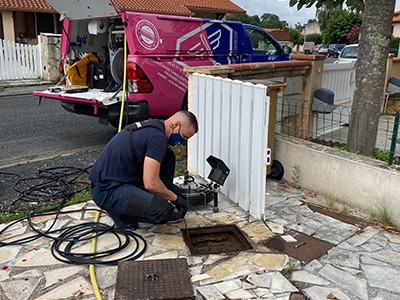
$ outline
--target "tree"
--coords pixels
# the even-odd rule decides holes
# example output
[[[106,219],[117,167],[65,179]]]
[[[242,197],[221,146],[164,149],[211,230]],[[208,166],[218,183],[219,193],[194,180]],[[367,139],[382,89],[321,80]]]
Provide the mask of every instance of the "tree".
[[[261,16],[261,19],[258,15],[250,16],[246,14],[242,15],[228,14],[226,17],[227,20],[243,22],[242,23],[250,24],[264,28],[269,28],[284,29],[288,27],[288,23],[285,21],[281,21],[279,17],[279,16],[273,14],[265,13]]]
[[[326,30],[325,29],[332,20],[334,20],[342,15],[343,11],[342,7],[338,7],[330,9],[329,9],[324,6],[319,9],[316,12],[320,29],[322,31]]]
[[[309,8],[315,4],[317,8],[324,6],[328,8],[332,8],[345,5],[350,9],[357,11],[363,11],[363,21],[360,30],[360,35],[358,55],[358,59],[356,63],[356,74],[354,98],[353,101],[347,141],[347,149],[353,151],[358,151],[360,154],[368,156],[372,155],[375,148],[381,103],[385,88],[386,64],[390,44],[392,20],[394,14],[395,0],[290,0],[289,5],[294,7],[296,4],[298,10],[304,6]]]
[[[232,14],[228,14],[226,17],[227,20],[242,22],[242,23],[251,24],[256,26],[260,26],[261,25],[261,21],[259,17],[259,16],[256,15],[250,16],[246,14],[242,15]]]
[[[362,16],[360,13],[356,13],[347,11],[343,11],[341,15],[335,19],[331,20],[327,25],[323,32],[324,42],[327,44],[336,43],[340,44],[355,43],[348,39],[348,35],[351,30],[354,26],[359,26],[362,22]],[[357,38],[358,41],[358,35]]]
[[[359,41],[360,30],[360,26],[358,25],[354,25],[350,30],[347,35],[347,39],[350,43],[355,44],[357,44]]]
[[[302,31],[303,25],[299,22],[295,24],[294,29],[295,29],[300,32]]]
[[[304,38],[298,30],[292,28],[288,28],[284,30],[287,30],[289,32],[290,36],[290,40],[293,44],[294,45],[298,45],[303,44],[304,40]]]
[[[322,39],[323,39],[321,34],[317,33],[313,33],[311,34],[306,34],[306,41],[310,42],[314,42],[316,44],[314,45],[320,44],[322,43]]]
[[[272,28],[283,29],[288,27],[288,23],[285,21],[281,21],[278,15],[268,13],[264,13],[261,17],[261,27],[266,28]]]

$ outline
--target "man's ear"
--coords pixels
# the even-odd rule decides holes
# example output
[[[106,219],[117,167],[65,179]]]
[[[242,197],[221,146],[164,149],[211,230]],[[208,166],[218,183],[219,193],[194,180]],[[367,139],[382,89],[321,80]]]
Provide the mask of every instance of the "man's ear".
[[[173,129],[174,129],[182,124],[181,123],[180,121],[174,121],[176,122],[172,122],[169,127]]]

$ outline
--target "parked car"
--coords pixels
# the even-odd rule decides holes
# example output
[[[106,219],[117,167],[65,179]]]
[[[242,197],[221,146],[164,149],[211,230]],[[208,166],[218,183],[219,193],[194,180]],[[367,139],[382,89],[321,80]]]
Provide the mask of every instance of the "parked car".
[[[327,45],[323,44],[318,44],[320,45],[316,45],[314,49],[314,54],[320,54],[327,55],[328,51],[328,49]]]
[[[123,88],[124,72],[126,76],[127,105],[124,113],[127,124],[152,117],[167,118],[175,112],[188,107],[188,78],[183,68],[187,66],[205,66],[261,62],[290,61],[291,48],[278,42],[262,28],[238,22],[230,21],[124,11],[117,12],[107,0],[96,0],[96,7],[92,6],[93,0],[46,0],[64,17],[61,44],[61,70],[66,69],[67,85],[58,86],[48,91],[34,92],[35,96],[59,100],[66,111],[97,117],[116,126],[120,122],[121,98],[117,92]],[[59,75],[64,78],[64,74]]]
[[[342,50],[346,45],[344,44],[330,44],[328,48],[328,57],[332,57],[337,58]]]
[[[356,61],[358,56],[358,44],[352,44],[344,47],[340,53],[337,60],[333,63],[351,63]]]

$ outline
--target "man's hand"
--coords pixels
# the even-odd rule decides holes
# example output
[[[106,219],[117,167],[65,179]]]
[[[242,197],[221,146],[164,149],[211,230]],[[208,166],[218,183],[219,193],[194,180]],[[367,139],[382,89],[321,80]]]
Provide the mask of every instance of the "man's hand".
[[[180,213],[181,213],[182,217],[183,218],[184,218],[186,214],[188,209],[187,206],[187,200],[183,198],[178,196],[177,200],[176,200],[172,202]]]

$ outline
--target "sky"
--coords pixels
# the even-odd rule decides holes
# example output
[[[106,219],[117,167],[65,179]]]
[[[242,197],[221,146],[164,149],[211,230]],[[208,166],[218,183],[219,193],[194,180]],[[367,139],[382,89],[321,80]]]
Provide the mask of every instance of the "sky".
[[[277,15],[281,21],[286,21],[293,28],[298,22],[302,25],[307,23],[309,19],[314,19],[316,11],[315,6],[311,8],[303,8],[299,11],[294,7],[289,7],[289,0],[231,0],[231,1],[247,11],[247,14],[250,16],[256,15],[260,16],[265,13],[269,13]],[[400,10],[400,0],[396,0],[396,5],[395,10]]]

